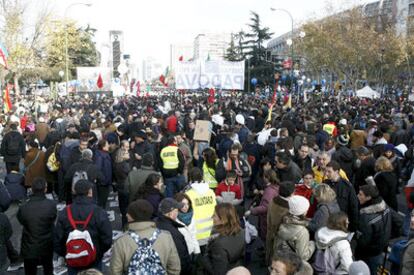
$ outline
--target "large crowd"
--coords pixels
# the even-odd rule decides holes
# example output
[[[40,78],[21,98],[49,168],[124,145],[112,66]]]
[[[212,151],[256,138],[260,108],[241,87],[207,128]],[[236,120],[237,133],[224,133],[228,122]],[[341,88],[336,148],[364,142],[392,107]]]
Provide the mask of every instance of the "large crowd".
[[[270,274],[387,274],[414,274],[414,211],[414,117],[412,104],[402,98],[384,97],[380,99],[338,98],[331,96],[312,97],[306,102],[294,97],[289,109],[280,104],[269,105],[269,99],[243,94],[212,97],[202,92],[198,94],[116,98],[97,96],[80,96],[49,99],[45,97],[15,96],[12,111],[0,116],[1,145],[0,152],[5,164],[5,176],[0,185],[0,275],[23,262],[25,274],[36,274],[40,265],[45,275],[53,274],[56,264],[66,265],[68,274],[205,274],[250,274],[253,253]],[[119,224],[111,223],[107,215],[108,197],[114,194],[119,205]],[[103,255],[110,255],[109,271],[103,267]],[[196,127],[199,132],[208,131],[207,138],[195,137]],[[114,241],[113,230],[120,230],[124,233]],[[209,127],[199,129],[199,121],[208,121]],[[22,234],[17,235],[16,225],[22,228]]]

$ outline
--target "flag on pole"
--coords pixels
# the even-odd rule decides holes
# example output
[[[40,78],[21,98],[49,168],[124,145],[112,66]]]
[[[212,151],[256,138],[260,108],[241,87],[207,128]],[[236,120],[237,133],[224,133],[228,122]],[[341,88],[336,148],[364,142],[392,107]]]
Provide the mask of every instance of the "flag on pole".
[[[292,108],[291,98],[291,94],[287,95],[286,94],[284,101],[284,107],[287,108]]]
[[[8,53],[5,47],[0,43],[0,65],[4,66],[7,70],[8,69],[8,65],[7,61]]]
[[[272,117],[272,112],[274,104],[272,104],[269,109],[268,113],[268,117],[266,121],[266,122],[271,121]]]
[[[4,92],[3,101],[3,108],[5,113],[7,113],[12,109],[12,105],[10,97],[8,85],[6,85],[6,88]]]
[[[140,81],[137,81],[136,85],[137,89],[137,97],[141,96],[140,95]]]
[[[159,77],[159,81],[166,87],[168,87],[167,83],[165,81],[165,76],[163,74]]]
[[[103,87],[103,80],[100,72],[97,80],[97,87],[100,89],[104,88]]]
[[[208,100],[209,104],[214,104],[215,100],[215,90],[214,88],[210,88],[209,91],[209,95]]]

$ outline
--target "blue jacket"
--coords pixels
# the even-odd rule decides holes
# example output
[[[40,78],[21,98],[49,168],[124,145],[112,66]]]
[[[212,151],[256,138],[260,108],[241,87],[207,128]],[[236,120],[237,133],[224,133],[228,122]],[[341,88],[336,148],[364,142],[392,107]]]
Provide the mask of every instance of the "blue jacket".
[[[4,183],[9,193],[12,200],[13,201],[18,201],[22,200],[26,198],[26,190],[24,186],[25,178],[23,174],[19,173],[10,173],[8,174],[7,174],[4,180]]]
[[[244,126],[239,130],[238,134],[239,140],[241,144],[244,144],[247,140],[247,138],[250,132],[248,128]]]
[[[101,183],[102,185],[107,186],[112,184],[112,160],[108,152],[97,150],[95,153],[95,159],[94,161],[99,170],[101,171],[104,176],[104,180]]]

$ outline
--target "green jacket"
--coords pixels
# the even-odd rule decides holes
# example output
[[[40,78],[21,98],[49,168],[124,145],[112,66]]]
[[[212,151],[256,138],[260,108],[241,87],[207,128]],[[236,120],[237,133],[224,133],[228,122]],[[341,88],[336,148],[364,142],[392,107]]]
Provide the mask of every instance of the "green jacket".
[[[150,174],[160,174],[160,173],[156,171],[151,167],[143,166],[142,165],[140,169],[133,169],[129,172],[127,180],[127,189],[129,193],[129,203],[133,202],[136,198],[139,187],[143,185]]]

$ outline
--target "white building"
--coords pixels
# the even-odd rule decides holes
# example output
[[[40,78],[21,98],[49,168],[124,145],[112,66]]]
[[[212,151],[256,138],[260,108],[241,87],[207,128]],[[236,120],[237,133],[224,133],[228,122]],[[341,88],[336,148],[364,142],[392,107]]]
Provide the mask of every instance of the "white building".
[[[149,57],[144,60],[143,59],[142,73],[142,77],[143,81],[151,81],[155,79],[157,79],[164,73],[165,69],[166,68],[163,68],[162,64],[152,57]]]
[[[207,33],[205,34],[198,34],[194,40],[194,59],[198,59],[207,60],[208,56],[212,60],[223,60],[227,50],[230,44],[231,38],[231,33]]]

